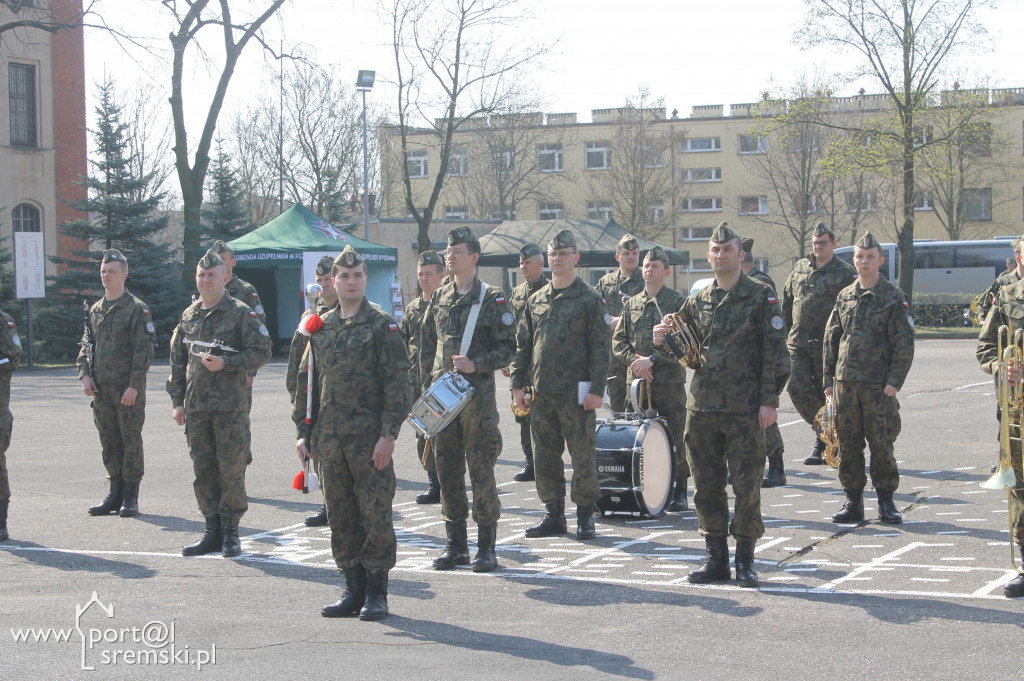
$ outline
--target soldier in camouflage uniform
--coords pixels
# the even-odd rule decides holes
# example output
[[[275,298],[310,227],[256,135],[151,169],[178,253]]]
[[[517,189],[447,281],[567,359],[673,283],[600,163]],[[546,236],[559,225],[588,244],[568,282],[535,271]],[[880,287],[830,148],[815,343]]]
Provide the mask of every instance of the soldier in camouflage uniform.
[[[908,318],[908,301],[901,290],[879,275],[879,266],[885,262],[881,247],[869,230],[854,248],[854,260],[859,278],[840,292],[825,329],[823,376],[826,396],[831,396],[835,380],[836,430],[839,440],[840,462],[838,476],[847,498],[843,508],[833,516],[833,523],[861,522],[864,518],[863,490],[866,484],[864,448],[866,438],[870,453],[870,476],[877,493],[880,521],[889,524],[901,524],[902,518],[893,501],[893,495],[899,484],[899,476],[893,446],[901,428],[897,395],[911,367],[914,354],[914,331]]]
[[[339,571],[344,575],[347,589],[340,601],[321,609],[324,617],[359,617],[364,620],[378,620],[387,615],[388,572],[395,565],[397,541],[392,521],[392,504],[397,484],[392,459],[395,441],[411,405],[408,353],[394,318],[372,306],[366,298],[367,272],[364,261],[352,247],[347,245],[332,266],[339,303],[337,309],[322,314],[323,327],[312,332],[301,369],[307,368],[310,350],[313,358],[315,391],[311,448],[305,430],[305,404],[294,402],[292,416],[299,430],[297,449],[301,460],[312,455],[320,460],[321,479],[328,509],[332,554]]]
[[[787,482],[784,469],[784,444],[779,426],[777,422],[765,429],[765,452],[768,465],[768,469],[762,482],[762,488],[768,488],[782,486]],[[744,274],[769,287],[773,294],[777,294],[775,283],[768,275],[754,266],[753,247],[755,241],[751,238],[742,238],[744,255],[741,265]]]
[[[708,257],[716,282],[688,298],[678,313],[700,341],[705,364],[693,372],[688,400],[685,444],[695,488],[693,499],[699,521],[699,531],[706,539],[707,556],[702,566],[688,575],[690,583],[718,582],[729,579],[727,534],[736,537],[736,582],[742,587],[756,587],[758,580],[753,568],[754,544],[764,531],[760,507],[760,489],[764,466],[764,429],[776,421],[779,397],[789,373],[781,313],[775,294],[741,272],[742,242],[724,221],[711,234]],[[663,338],[670,329],[664,322],[653,328],[657,351],[669,357]],[[735,510],[731,525],[726,487],[727,470],[732,472]]]
[[[422,294],[411,301],[406,308],[399,326],[400,331],[408,349],[410,365],[410,378],[413,390],[413,400],[418,399],[421,393],[421,382],[419,372],[420,328],[432,294],[439,286],[444,275],[444,262],[437,252],[428,249],[419,255],[417,269],[417,278]],[[417,435],[416,439],[418,458],[428,476],[428,490],[415,498],[418,504],[435,504],[440,502],[440,485],[437,475],[433,448],[429,445],[425,439]]]
[[[9,539],[7,524],[10,495],[10,490],[6,460],[6,451],[9,447],[12,434],[13,416],[10,410],[10,386],[12,373],[17,369],[22,352],[21,343],[13,317],[0,310],[0,542]]]
[[[144,472],[142,429],[145,421],[146,376],[154,355],[155,329],[149,307],[124,288],[128,273],[127,259],[119,250],[110,249],[103,252],[100,274],[105,296],[91,307],[87,320],[93,341],[92,367],[87,365],[85,348],[81,350],[77,360],[79,375],[85,395],[91,398],[94,420],[101,442],[103,463],[109,479],[109,494],[100,504],[89,508],[89,513],[94,516],[118,513],[122,518],[138,515],[138,498],[140,482]]]
[[[1008,286],[1015,284],[1024,277],[1024,263],[1021,258],[1022,239],[1019,237],[1013,240],[1012,245],[1015,258],[1007,262],[1014,262],[1014,267],[1010,267],[1004,272],[999,275],[988,289],[977,297],[978,307],[978,319],[982,324],[987,319],[988,313],[995,302],[1000,290]]]
[[[997,395],[999,387],[998,331],[1001,326],[1007,325],[1011,339],[1024,325],[1024,279],[1001,288],[982,328],[977,349],[977,358],[984,371],[997,377],[996,381]],[[1010,457],[1014,478],[1014,487],[1009,490],[1009,509],[1012,532],[1010,539],[1018,547],[1024,567],[1024,468],[1022,464],[1022,451],[1020,438],[1010,438]],[[1024,598],[1024,570],[1004,586],[1004,595],[1009,598]],[[1021,367],[1011,365],[1008,370],[1008,381],[1011,386],[1018,386],[1022,379]],[[1019,266],[1022,256],[1018,249],[1017,260]]]
[[[546,515],[539,524],[525,529],[528,537],[541,537],[566,533],[563,450],[567,445],[573,466],[571,498],[577,505],[577,538],[586,540],[596,536],[593,515],[600,495],[596,465],[596,409],[602,404],[603,388],[610,356],[610,318],[605,300],[574,273],[579,257],[575,236],[570,230],[562,230],[548,243],[548,261],[552,274],[552,281],[530,297],[517,327],[515,359],[510,370],[513,398],[521,409],[526,407],[524,387],[532,385],[534,392],[530,418],[538,496],[545,503]],[[581,383],[590,383],[583,397]]]
[[[502,447],[496,401],[494,372],[509,364],[515,347],[514,316],[507,306],[504,293],[495,287],[486,290],[474,330],[466,328],[472,305],[480,301],[482,284],[477,275],[480,246],[479,239],[470,227],[459,227],[449,231],[446,265],[449,278],[432,296],[421,327],[420,376],[424,390],[446,372],[454,370],[464,375],[475,391],[467,406],[434,440],[435,464],[441,486],[442,517],[446,520],[446,549],[434,562],[435,569],[450,569],[469,562],[466,527],[469,511],[465,483],[467,465],[473,491],[473,517],[478,525],[478,552],[473,561],[473,571],[492,571],[497,565],[494,549],[500,508],[494,477],[494,468]],[[470,346],[465,355],[460,354],[464,333],[472,333]]]
[[[850,264],[834,255],[836,240],[831,228],[825,222],[818,222],[812,233],[812,255],[797,262],[784,287],[783,300],[783,316],[788,335],[787,342],[792,368],[787,390],[795,407],[803,419],[816,430],[815,417],[825,403],[822,375],[822,351],[825,326],[840,291],[856,280],[856,271]],[[816,432],[814,447],[811,453],[803,462],[807,465],[822,465],[825,445]]]
[[[602,277],[595,288],[604,297],[611,320],[611,328],[613,333],[621,317],[624,300],[641,292],[645,285],[638,267],[640,255],[639,246],[635,238],[627,233],[619,241],[616,248],[615,259],[620,264],[617,270]],[[610,406],[613,412],[624,412],[628,389],[626,378],[627,367],[619,360],[612,357],[609,368],[609,381],[607,385]]]
[[[297,397],[304,405],[305,390],[299,391],[300,376],[299,367],[308,342],[308,336],[299,331],[308,314],[323,315],[338,305],[338,299],[331,272],[334,260],[331,256],[325,255],[318,262],[314,271],[316,283],[322,290],[312,306],[302,317],[291,341],[286,374],[286,387],[289,393],[291,403],[295,404]],[[327,526],[327,516],[326,503],[319,511],[306,517],[304,521],[305,525],[312,527]],[[319,459],[313,458],[314,471],[319,475]]]
[[[685,430],[686,406],[685,369],[678,361],[661,359],[653,346],[653,327],[662,321],[663,316],[679,309],[687,297],[664,285],[672,270],[665,250],[656,246],[646,253],[641,271],[645,282],[645,290],[630,298],[624,305],[620,321],[613,334],[612,355],[628,366],[627,383],[631,384],[634,378],[647,379],[650,383],[653,406],[668,424],[675,446],[675,491],[668,510],[676,512],[688,511],[687,494],[687,483],[690,471],[682,444]],[[640,405],[633,405],[634,409],[640,410]]]
[[[549,282],[543,274],[544,264],[544,252],[538,244],[527,243],[519,251],[520,260],[519,269],[525,280],[511,292],[509,304],[517,323],[521,318],[529,297]],[[513,416],[520,426],[521,444],[525,459],[525,466],[513,476],[514,480],[522,482],[535,480],[535,472],[530,427],[530,416]],[[505,377],[510,377],[510,372],[507,367],[501,370]]]
[[[183,555],[192,556],[221,550],[226,557],[241,553],[238,531],[239,518],[247,509],[245,485],[246,454],[251,440],[246,379],[269,360],[272,351],[269,333],[255,312],[226,293],[227,278],[221,257],[211,249],[198,261],[196,278],[200,299],[184,310],[172,335],[170,347],[171,372],[166,387],[173,405],[172,418],[180,426],[184,426],[195,477],[193,485],[198,504],[206,522],[205,534],[200,541],[183,549]],[[207,343],[218,342],[234,351],[192,344],[197,341]]]

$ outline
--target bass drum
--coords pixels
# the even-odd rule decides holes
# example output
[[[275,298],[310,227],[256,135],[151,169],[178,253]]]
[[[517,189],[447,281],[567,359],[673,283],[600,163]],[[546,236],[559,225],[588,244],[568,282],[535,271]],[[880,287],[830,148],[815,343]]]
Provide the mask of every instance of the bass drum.
[[[659,517],[664,514],[672,495],[675,466],[675,446],[670,432],[662,418],[649,419],[617,420],[602,419],[598,421],[596,436],[596,462],[601,495],[596,508],[603,513],[622,513],[637,514],[642,517]]]

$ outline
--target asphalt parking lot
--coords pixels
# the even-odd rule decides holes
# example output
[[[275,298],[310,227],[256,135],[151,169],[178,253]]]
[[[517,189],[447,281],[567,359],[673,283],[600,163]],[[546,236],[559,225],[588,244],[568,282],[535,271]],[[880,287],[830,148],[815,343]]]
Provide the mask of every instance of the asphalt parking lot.
[[[504,410],[500,427],[505,444],[497,469],[503,512],[498,534],[498,572],[436,572],[429,564],[444,544],[439,506],[418,506],[413,498],[426,487],[409,428],[403,431],[396,450],[398,563],[391,576],[390,616],[378,623],[321,619],[318,609],[340,595],[341,583],[330,556],[329,531],[301,523],[319,500],[290,488],[297,469],[282,361],[276,360],[257,376],[253,410],[254,461],[247,476],[250,509],[242,520],[243,554],[237,558],[183,558],[179,550],[201,532],[183,433],[171,420],[164,363],[149,372],[145,471],[137,519],[91,518],[85,508],[102,498],[106,485],[88,405],[72,370],[16,373],[11,397],[16,427],[8,458],[13,495],[9,523],[12,540],[0,545],[0,670],[5,678],[60,679],[192,676],[232,679],[300,678],[312,675],[364,679],[615,678],[663,679],[790,678],[1004,679],[1018,676],[1024,602],[1003,599],[1000,588],[1011,576],[1006,494],[978,487],[997,458],[992,381],[976,367],[973,340],[918,341],[914,366],[900,397],[903,429],[896,447],[902,478],[896,500],[905,524],[891,527],[878,523],[873,491],[867,493],[867,523],[838,527],[829,519],[843,501],[834,470],[801,465],[813,438],[785,397],[780,414],[790,484],[761,493],[767,533],[755,550],[760,589],[689,585],[685,576],[704,556],[694,512],[652,518],[599,518],[597,539],[581,543],[572,536],[528,540],[522,531],[544,513],[533,484],[512,481],[521,464],[518,426]]]

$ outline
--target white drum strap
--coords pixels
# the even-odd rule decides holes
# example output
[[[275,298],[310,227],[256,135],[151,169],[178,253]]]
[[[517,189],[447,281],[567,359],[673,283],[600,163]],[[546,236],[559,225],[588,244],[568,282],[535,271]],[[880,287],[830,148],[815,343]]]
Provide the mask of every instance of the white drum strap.
[[[485,282],[481,281],[481,287],[479,300],[471,306],[470,312],[464,332],[459,355],[466,356],[472,341],[481,306],[484,299],[488,286]]]

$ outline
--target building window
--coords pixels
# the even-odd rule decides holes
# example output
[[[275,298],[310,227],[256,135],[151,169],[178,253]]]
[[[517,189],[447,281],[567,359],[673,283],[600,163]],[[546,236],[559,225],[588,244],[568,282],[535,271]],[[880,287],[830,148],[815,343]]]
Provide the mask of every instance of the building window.
[[[684,169],[680,171],[680,182],[685,183],[718,182],[722,181],[722,175],[721,168],[693,168],[691,169]]]
[[[30,204],[19,204],[12,210],[12,216],[13,230],[16,232],[37,232],[41,231],[40,211],[34,206]]]
[[[459,177],[466,176],[468,171],[468,150],[464,148],[451,150],[447,171],[447,175]]]
[[[491,219],[498,220],[514,220],[516,215],[515,211],[512,209],[498,210],[493,210],[491,214]]]
[[[690,227],[686,228],[680,228],[676,230],[676,236],[678,241],[708,241],[713,233],[715,227]]]
[[[644,168],[654,169],[663,167],[663,155],[659,150],[656,154],[654,149],[649,148],[646,143],[642,143],[639,150]]]
[[[37,147],[35,66],[23,64],[10,63],[8,67],[9,73],[10,128],[10,145],[15,146]]]
[[[718,212],[722,211],[722,198],[689,198],[682,200],[680,207],[680,212]]]
[[[740,197],[739,206],[739,211],[741,215],[763,215],[768,213],[768,200],[766,195],[762,196],[750,196]]]
[[[613,207],[611,201],[589,201],[587,205],[587,220],[608,220],[612,219]]]
[[[563,159],[562,144],[542,144],[538,146],[538,169],[542,172],[560,172],[564,170]]]
[[[507,175],[511,174],[514,168],[514,148],[509,147],[497,150],[493,154],[491,161],[491,172],[496,175]]]
[[[815,195],[798,195],[793,197],[793,202],[794,212],[800,215],[805,215],[816,214],[819,210],[819,198]]]
[[[560,203],[539,203],[538,220],[547,220],[564,219],[564,204],[559,202]]]
[[[964,219],[974,221],[990,221],[992,218],[992,192],[991,188],[964,188],[961,200],[963,208]]]
[[[682,142],[680,146],[680,153],[711,152],[721,150],[721,142],[719,137],[704,137],[702,138],[689,138]]]
[[[586,142],[586,170],[593,170],[610,169],[611,165],[611,150],[608,142]]]
[[[427,177],[428,171],[428,152],[425,150],[409,151],[406,155],[406,163],[409,178],[422,178]]]
[[[992,136],[993,132],[991,123],[985,122],[975,124],[963,134],[963,138],[964,148],[964,152],[973,156],[991,156],[992,152]]]
[[[928,191],[918,190],[915,194],[914,210],[934,210],[934,202],[932,193]]]
[[[664,207],[664,202],[661,200],[654,200],[649,202],[645,211],[645,217],[648,224],[654,224],[663,220],[665,216]]]
[[[712,272],[713,270],[712,266],[706,257],[706,253],[702,253],[695,257],[691,255],[689,272]]]
[[[463,220],[467,219],[468,213],[468,209],[464,206],[445,206],[445,219],[454,220]]]
[[[818,150],[818,136],[812,133],[800,134],[795,135],[789,139],[789,152],[796,154],[807,152],[814,152]]]
[[[746,134],[742,134],[738,136],[738,154],[761,154],[766,153],[766,141],[764,137],[758,135]]]
[[[914,126],[914,146],[919,147],[929,143],[934,139],[933,126],[927,125],[925,126]]]
[[[846,193],[846,200],[848,213],[870,212],[875,210],[875,198],[873,193],[867,192]]]

